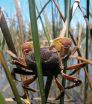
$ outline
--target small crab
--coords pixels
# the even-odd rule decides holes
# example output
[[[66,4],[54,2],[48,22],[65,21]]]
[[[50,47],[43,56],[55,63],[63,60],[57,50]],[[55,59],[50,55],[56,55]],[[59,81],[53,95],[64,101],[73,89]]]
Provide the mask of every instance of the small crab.
[[[83,82],[79,79],[70,75],[65,74],[64,71],[65,70],[78,70],[78,69],[83,67],[87,64],[83,63],[80,63],[76,65],[72,65],[67,67],[65,67],[63,63],[65,62],[63,61],[68,61],[69,57],[72,53],[74,53],[77,48],[78,47],[71,48],[72,43],[70,39],[65,37],[63,38],[56,38],[49,47],[44,47],[40,48],[41,59],[42,67],[43,76],[52,76],[56,83],[60,91],[63,92],[60,90],[68,89],[78,86]],[[29,84],[30,84],[36,80],[37,78],[37,69],[35,60],[33,44],[29,42],[25,42],[22,46],[22,51],[24,55],[24,59],[17,57],[17,56],[10,51],[7,52],[12,56],[13,60],[13,62],[12,63],[20,67],[13,68],[12,74],[14,77],[15,79],[15,74],[28,75],[34,76],[32,78],[28,79],[23,82],[23,87],[27,89],[31,89],[29,88]],[[72,82],[73,82],[73,84],[69,86],[66,86],[64,89],[63,87],[58,80],[58,76],[59,74],[64,78]],[[24,60],[26,61],[24,63],[23,59]],[[26,70],[22,69],[25,68]]]

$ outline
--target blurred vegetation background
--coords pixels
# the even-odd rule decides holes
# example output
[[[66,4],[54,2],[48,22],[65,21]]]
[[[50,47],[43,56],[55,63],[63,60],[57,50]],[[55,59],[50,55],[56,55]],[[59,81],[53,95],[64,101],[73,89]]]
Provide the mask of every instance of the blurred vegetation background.
[[[7,5],[12,6],[14,6],[14,14],[12,9],[8,12],[7,13],[6,7],[0,4],[1,7],[0,12],[0,49],[1,49],[0,53],[4,53],[0,57],[1,62],[0,65],[0,92],[3,94],[4,98],[13,98],[14,94],[17,100],[17,104],[21,104],[21,100],[17,98],[18,96],[23,94],[23,90],[21,86],[21,83],[15,82],[15,86],[18,90],[18,94],[11,93],[14,92],[11,85],[9,79],[5,76],[7,76],[6,72],[3,70],[3,66],[1,65],[2,61],[2,56],[5,58],[4,63],[7,63],[7,65],[9,73],[10,73],[13,67],[10,62],[11,62],[11,58],[6,54],[6,50],[9,49],[14,52],[14,53],[20,57],[23,57],[21,46],[24,42],[28,41],[32,41],[33,33],[37,33],[39,37],[38,40],[40,44],[40,46],[50,45],[53,39],[54,39],[59,36],[64,34],[66,37],[70,37],[72,41],[72,43],[74,43],[71,37],[71,35],[69,31],[71,31],[72,35],[76,42],[83,57],[88,58],[86,59],[92,60],[92,5],[91,0],[78,0],[78,2],[74,2],[77,0],[34,0],[35,5],[34,9],[31,7],[33,0],[24,0],[26,1],[18,0],[12,0],[13,2],[12,3],[14,4],[8,4],[12,1],[8,2],[7,0]],[[83,82],[81,85],[75,88],[66,91],[64,98],[61,98],[60,101],[56,101],[50,100],[50,103],[57,104],[92,104],[92,98],[91,100],[92,94],[92,65],[88,64],[86,67],[91,83],[90,85],[83,69],[79,70],[74,76],[80,78]],[[29,96],[27,100],[26,103],[29,102],[28,104],[32,104],[31,103],[31,101],[35,104],[41,103],[38,98],[39,98],[41,91],[36,93],[30,92]],[[55,98],[59,92],[54,82],[55,81],[53,81],[49,95],[49,98]],[[37,30],[35,29],[36,32],[33,32],[32,27],[36,26],[36,24],[31,25],[30,21],[32,11],[30,11],[35,9],[36,13],[36,17],[34,17],[35,24],[37,21]],[[77,64],[75,63],[79,62],[73,59],[72,60],[68,59],[67,65]],[[36,81],[30,85],[31,87],[39,89],[38,81]],[[70,82],[69,82],[59,78],[60,82],[64,85],[63,86],[70,84]],[[76,10],[74,8],[74,12],[73,14],[74,3],[80,5],[81,9],[78,6]],[[44,99],[42,99],[43,104],[44,104],[45,101],[44,94],[40,96]],[[2,101],[2,103],[0,101],[0,104],[4,104],[5,104],[5,101]],[[39,76],[39,84],[40,82],[42,77]],[[66,19],[67,19],[67,24],[64,23]],[[67,71],[66,73],[71,73],[71,71]],[[43,84],[41,87],[43,90],[42,94],[45,90],[42,88]],[[44,82],[46,82],[46,78],[44,78]],[[25,80],[25,77],[23,77],[22,80]],[[2,0],[0,1],[4,3],[6,3]],[[57,3],[58,7],[57,9],[57,7],[55,3]],[[71,46],[74,47],[75,43]],[[17,75],[18,79],[19,78],[21,77]],[[38,53],[39,51],[39,46],[38,48]],[[10,104],[14,104],[14,102],[12,103]],[[61,31],[64,30],[65,28],[65,31]],[[2,96],[1,93],[0,96]],[[3,17],[2,15],[3,12]],[[64,17],[61,16],[63,15]]]

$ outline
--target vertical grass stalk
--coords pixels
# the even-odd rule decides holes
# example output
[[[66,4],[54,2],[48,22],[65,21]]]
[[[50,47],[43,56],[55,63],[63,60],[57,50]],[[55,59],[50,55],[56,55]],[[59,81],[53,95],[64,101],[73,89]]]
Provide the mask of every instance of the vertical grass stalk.
[[[17,102],[17,104],[22,104],[22,103],[19,96],[16,86],[13,80],[12,79],[12,78],[7,65],[5,60],[1,49],[0,50],[0,60],[5,72],[7,78],[11,87],[13,93]]]
[[[69,35],[69,31],[70,23],[70,8],[71,0],[65,0],[65,16],[67,19],[67,24],[66,37],[70,36]],[[60,98],[60,104],[64,104],[64,96]],[[66,83],[66,81],[63,77],[62,82],[63,87],[65,87]],[[62,63],[65,65],[63,66],[67,66],[67,62]],[[66,73],[66,70],[63,72]]]
[[[39,15],[40,13],[36,5],[36,9],[39,16],[40,21],[42,25],[44,32],[44,34],[47,40],[49,45],[50,45],[50,39],[48,35],[47,34],[43,21],[41,15]],[[37,18],[37,20],[38,20],[38,19]]]
[[[56,34],[55,21],[55,12],[54,14],[55,10],[54,7],[53,2],[51,2],[52,12],[52,30],[53,34],[52,35],[53,39],[56,38]]]
[[[10,50],[14,53],[17,54],[14,46],[10,32],[6,21],[3,13],[0,8],[1,19],[0,17],[0,27],[4,37],[6,41],[7,45],[9,49]]]
[[[5,101],[5,100],[1,93],[0,94],[0,104],[7,104]]]
[[[88,58],[88,42],[89,32],[88,25],[86,28],[86,51],[85,54],[87,60]],[[86,103],[87,96],[88,84],[86,76],[85,77],[85,84],[84,97],[84,103]],[[88,21],[89,19],[89,0],[87,0],[86,3],[86,10]],[[86,67],[87,73],[88,71],[88,65],[87,63]]]
[[[35,59],[37,67],[37,71],[39,84],[40,91],[41,97],[41,103],[44,104],[45,104],[46,100],[45,99],[44,83],[43,78],[42,69],[40,55],[40,51],[39,38],[38,34],[37,21],[36,17],[35,4],[35,0],[28,0],[29,4],[29,9],[30,15],[31,25],[32,35],[34,48],[35,54]]]

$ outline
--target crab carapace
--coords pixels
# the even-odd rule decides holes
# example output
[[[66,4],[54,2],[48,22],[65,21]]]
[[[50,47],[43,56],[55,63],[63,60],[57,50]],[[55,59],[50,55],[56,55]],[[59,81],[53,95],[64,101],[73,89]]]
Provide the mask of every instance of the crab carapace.
[[[80,85],[82,82],[81,80],[75,77],[68,75],[64,73],[64,70],[78,70],[78,69],[83,67],[87,64],[83,63],[81,63],[74,65],[73,65],[66,67],[63,65],[63,63],[65,60],[68,61],[68,59],[72,52],[71,51],[71,47],[72,43],[70,39],[68,38],[56,38],[53,42],[49,47],[44,47],[40,48],[40,52],[41,58],[42,68],[43,76],[52,76],[54,79],[60,91],[65,89],[69,89]],[[30,84],[35,81],[35,80],[37,77],[37,69],[35,59],[33,44],[29,42],[25,42],[22,46],[22,50],[24,55],[24,59],[20,58],[19,59],[16,55],[16,58],[15,56],[12,52],[8,51],[8,53],[12,56],[13,60],[13,62],[12,63],[20,67],[13,68],[12,75],[15,77],[16,72],[17,74],[28,75],[33,75],[33,77],[24,81],[23,83],[23,87],[27,89],[31,89],[27,86]],[[69,86],[66,86],[64,89],[63,87],[58,80],[58,76],[59,74],[64,78],[72,82],[73,82],[73,84]],[[24,67],[27,70],[23,70]],[[26,61],[24,63],[23,59],[24,60]],[[74,50],[76,49],[72,49],[72,51]]]

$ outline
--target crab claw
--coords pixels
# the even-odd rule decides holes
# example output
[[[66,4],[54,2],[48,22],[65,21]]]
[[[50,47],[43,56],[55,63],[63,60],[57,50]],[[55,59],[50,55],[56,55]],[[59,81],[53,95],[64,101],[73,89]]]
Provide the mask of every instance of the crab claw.
[[[33,43],[31,42],[25,42],[24,44],[23,42],[22,49],[24,55],[25,55],[31,51],[32,51],[33,47]]]
[[[68,53],[71,46],[71,44],[72,44],[70,39],[65,37],[61,38],[63,37],[59,37],[59,38],[54,39],[52,44],[51,47],[53,46],[57,51],[61,53],[62,56],[66,55]]]

